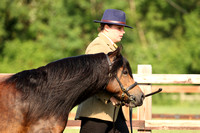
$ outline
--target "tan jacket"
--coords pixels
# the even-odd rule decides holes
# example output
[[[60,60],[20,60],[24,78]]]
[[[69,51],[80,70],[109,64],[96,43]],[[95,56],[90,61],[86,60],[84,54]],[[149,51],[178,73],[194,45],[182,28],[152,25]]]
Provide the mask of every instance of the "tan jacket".
[[[111,96],[105,92],[101,92],[91,97],[85,101],[81,103],[78,107],[76,114],[76,118],[74,119],[79,119],[82,117],[96,118],[99,119],[109,121],[113,121],[114,109],[114,107],[111,102],[107,103]],[[107,54],[107,53],[115,50],[116,48],[115,43],[114,46],[111,42],[104,34],[100,33],[99,33],[98,37],[91,42],[88,46],[86,50],[86,54],[93,54],[103,52]],[[119,107],[117,107],[115,117],[118,115]]]

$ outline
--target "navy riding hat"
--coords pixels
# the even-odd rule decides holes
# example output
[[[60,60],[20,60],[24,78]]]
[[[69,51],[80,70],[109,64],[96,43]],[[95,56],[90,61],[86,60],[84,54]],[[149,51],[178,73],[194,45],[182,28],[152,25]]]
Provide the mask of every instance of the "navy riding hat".
[[[126,25],[126,16],[124,12],[120,10],[112,9],[109,9],[105,10],[105,11],[101,20],[102,21],[94,20],[94,22],[99,23],[111,24],[123,26],[130,28],[134,28],[133,27]]]

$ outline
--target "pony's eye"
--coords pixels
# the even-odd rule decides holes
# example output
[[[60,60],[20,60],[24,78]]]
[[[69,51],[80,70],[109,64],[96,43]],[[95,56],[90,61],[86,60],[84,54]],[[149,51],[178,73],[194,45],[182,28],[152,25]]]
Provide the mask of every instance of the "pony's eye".
[[[125,70],[124,69],[123,74],[127,75],[129,73],[127,72],[129,71]]]

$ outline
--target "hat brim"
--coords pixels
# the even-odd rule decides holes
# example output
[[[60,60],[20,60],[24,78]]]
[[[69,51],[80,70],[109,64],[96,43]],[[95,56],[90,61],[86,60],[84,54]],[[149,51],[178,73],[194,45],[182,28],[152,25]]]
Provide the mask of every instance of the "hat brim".
[[[104,22],[96,20],[92,20],[96,23],[98,23],[111,24],[116,25],[125,26],[125,27],[133,29],[134,28],[125,24],[116,23],[108,22]]]

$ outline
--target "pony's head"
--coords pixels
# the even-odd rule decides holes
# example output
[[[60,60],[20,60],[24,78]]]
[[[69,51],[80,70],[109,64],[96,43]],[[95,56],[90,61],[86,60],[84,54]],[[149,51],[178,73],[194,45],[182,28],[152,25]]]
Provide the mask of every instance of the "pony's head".
[[[120,53],[121,48],[118,48],[116,51],[108,53],[106,56],[108,61],[110,71],[109,73],[110,79],[108,84],[106,90],[114,94],[114,97],[121,101],[121,104],[125,104],[129,106],[130,107],[134,107],[141,106],[143,103],[144,97],[145,99],[144,94],[141,90],[140,88],[134,80],[133,78],[131,69],[129,63]]]

